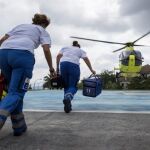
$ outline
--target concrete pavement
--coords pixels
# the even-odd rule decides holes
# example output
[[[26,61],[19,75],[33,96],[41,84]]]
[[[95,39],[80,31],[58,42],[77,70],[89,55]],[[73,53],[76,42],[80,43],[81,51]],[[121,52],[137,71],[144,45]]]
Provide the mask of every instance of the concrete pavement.
[[[8,119],[4,127],[0,132],[0,150],[150,150],[150,114],[114,113],[90,112],[71,112],[70,114],[66,114],[63,112],[25,112],[25,116],[28,127],[28,131],[24,135],[20,137],[13,137],[12,132],[10,119]]]

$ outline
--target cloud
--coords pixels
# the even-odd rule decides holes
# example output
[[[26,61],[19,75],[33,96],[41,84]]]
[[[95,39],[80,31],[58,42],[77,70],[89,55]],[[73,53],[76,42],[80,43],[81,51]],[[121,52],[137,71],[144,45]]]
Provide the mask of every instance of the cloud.
[[[38,11],[39,11],[38,3],[37,3],[33,0],[34,1],[27,0],[23,0],[15,2],[14,2],[11,0],[4,0],[6,1],[0,0],[0,12],[1,16],[0,31],[0,35],[2,35],[9,31],[10,30],[15,26],[22,23],[30,23],[32,22],[31,19],[32,18],[34,13]]]
[[[143,34],[150,30],[150,22],[149,18],[150,10],[149,8],[150,4],[150,0],[142,0],[137,2],[136,0],[77,0],[79,1],[71,0],[64,0],[66,1],[58,0],[23,0],[15,2],[11,0],[0,0],[0,10],[1,18],[0,31],[0,35],[3,35],[15,26],[22,23],[31,23],[32,16],[36,13],[44,13],[48,15],[51,19],[51,25],[47,29],[51,36],[52,40],[52,46],[51,50],[53,58],[53,63],[55,68],[55,59],[58,52],[63,46],[68,46],[72,44],[73,39],[70,38],[70,36],[78,36],[102,40],[114,41],[119,42],[124,42],[133,41],[139,37]],[[115,54],[111,51],[121,47],[121,45],[108,45],[108,44],[79,40],[79,42],[84,50],[86,51],[91,61],[93,67],[98,73],[105,69],[111,69],[118,65],[118,58],[119,52]],[[33,82],[39,78],[43,78],[48,73],[48,66],[45,60],[43,52],[41,47],[35,51],[36,62],[32,82]],[[145,59],[145,64],[150,64],[150,59],[149,48],[140,48]],[[81,78],[90,74],[90,72],[84,62],[81,59]],[[149,40],[149,36],[148,36],[139,41],[139,44],[147,44],[148,46]]]
[[[136,32],[144,33],[145,32],[150,31],[150,21],[149,17],[150,11],[149,7],[150,5],[150,1],[148,0],[143,0],[139,1],[135,0],[129,0],[123,1],[125,0],[119,0],[120,8],[120,13],[122,17],[128,18],[128,20],[130,27],[131,28]]]
[[[122,32],[127,30],[128,29],[128,25],[124,20],[119,17],[118,13],[119,12],[114,10],[118,10],[117,1],[115,0],[111,1],[113,0],[99,1],[93,2],[93,0],[80,0],[76,1],[72,0],[65,0],[65,3],[62,3],[62,0],[44,0],[40,2],[40,10],[45,13],[50,15],[52,20],[52,23],[62,26],[67,25],[65,26],[71,25],[80,28],[86,28],[94,30],[101,32]],[[109,3],[109,1],[111,2],[113,3]],[[111,9],[107,9],[110,7]],[[117,9],[112,9],[114,8],[116,8]]]
[[[123,0],[119,0],[119,3],[121,7],[120,6],[121,14],[125,16],[129,16],[131,17],[133,15],[139,15],[141,13],[146,12],[150,12],[149,5],[150,7],[150,2],[149,0],[145,0],[139,1],[138,2],[135,0],[129,0],[125,1]]]

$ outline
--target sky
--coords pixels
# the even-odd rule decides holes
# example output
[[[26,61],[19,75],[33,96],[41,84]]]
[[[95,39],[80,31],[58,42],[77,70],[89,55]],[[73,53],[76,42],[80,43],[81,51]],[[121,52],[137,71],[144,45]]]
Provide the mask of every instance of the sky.
[[[47,15],[51,20],[51,24],[47,28],[52,40],[51,52],[52,54],[54,67],[56,67],[56,57],[60,49],[65,46],[71,46],[73,39],[71,39],[70,36],[76,36],[95,39],[100,40],[104,40],[120,42],[127,42],[135,40],[150,30],[150,20],[149,16],[150,12],[150,0],[85,0],[21,0],[17,1],[7,0],[0,0],[0,12],[1,16],[0,31],[0,36],[2,36],[14,27],[19,24],[26,23],[32,23],[32,19],[35,13],[43,13]],[[93,42],[88,41],[78,40],[83,50],[85,50],[91,62],[93,68],[98,74],[105,70],[112,70],[117,67],[119,62],[118,57],[121,52],[112,53],[112,51],[122,47],[119,45],[115,45]],[[32,84],[39,84],[43,82],[43,77],[49,73],[47,64],[45,60],[43,52],[41,47],[35,50],[35,56],[36,62],[33,73],[33,77],[31,81]],[[143,65],[150,64],[150,47],[137,47],[142,53],[144,60]],[[80,60],[81,75],[81,79],[84,77],[88,77],[91,73],[88,68],[82,60]],[[150,35],[137,42],[137,44],[143,44],[150,45]]]

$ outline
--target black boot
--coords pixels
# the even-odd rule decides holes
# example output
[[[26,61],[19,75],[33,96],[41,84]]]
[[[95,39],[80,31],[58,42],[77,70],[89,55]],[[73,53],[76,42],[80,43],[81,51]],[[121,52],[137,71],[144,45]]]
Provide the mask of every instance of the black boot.
[[[67,113],[69,113],[72,109],[71,101],[69,100],[63,100],[64,107],[64,111]]]
[[[27,127],[26,124],[22,130],[17,132],[15,131],[14,130],[13,136],[20,136],[27,131]]]

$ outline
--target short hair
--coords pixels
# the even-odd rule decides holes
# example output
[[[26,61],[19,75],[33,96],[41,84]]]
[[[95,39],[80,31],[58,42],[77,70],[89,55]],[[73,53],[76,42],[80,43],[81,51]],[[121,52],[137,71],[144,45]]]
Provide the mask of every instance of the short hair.
[[[78,42],[79,41],[73,41],[73,44],[72,45],[80,48],[80,46]]]
[[[44,25],[46,28],[50,23],[50,19],[44,14],[40,14],[36,13],[32,19],[33,23],[33,24],[38,25],[42,25],[40,26]]]

